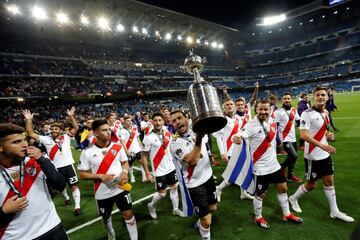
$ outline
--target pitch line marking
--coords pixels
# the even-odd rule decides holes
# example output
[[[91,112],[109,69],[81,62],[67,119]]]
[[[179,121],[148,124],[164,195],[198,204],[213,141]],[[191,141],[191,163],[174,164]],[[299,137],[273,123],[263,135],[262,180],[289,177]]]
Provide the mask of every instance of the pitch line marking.
[[[71,229],[65,232],[68,234],[70,234],[83,228],[93,224],[94,223],[101,220],[102,218],[103,217],[98,217],[96,218],[78,226]],[[152,197],[156,193],[152,193],[154,194],[151,194],[135,201],[133,204],[134,205],[138,204]],[[119,212],[119,210],[117,209],[115,210],[113,210],[111,214],[112,215]]]

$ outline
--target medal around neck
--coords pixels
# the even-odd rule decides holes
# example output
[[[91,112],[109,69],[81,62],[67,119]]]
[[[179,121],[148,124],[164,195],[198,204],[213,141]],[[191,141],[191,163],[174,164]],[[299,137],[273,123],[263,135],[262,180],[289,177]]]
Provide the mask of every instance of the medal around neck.
[[[184,66],[188,73],[194,75],[194,83],[190,87],[188,91],[187,97],[189,105],[191,115],[193,130],[195,133],[199,132],[207,134],[215,132],[223,128],[227,123],[226,118],[222,110],[221,104],[216,90],[214,86],[210,83],[201,79],[200,74],[204,68],[204,61],[200,56],[194,55],[192,51],[190,51],[190,55],[185,59]]]

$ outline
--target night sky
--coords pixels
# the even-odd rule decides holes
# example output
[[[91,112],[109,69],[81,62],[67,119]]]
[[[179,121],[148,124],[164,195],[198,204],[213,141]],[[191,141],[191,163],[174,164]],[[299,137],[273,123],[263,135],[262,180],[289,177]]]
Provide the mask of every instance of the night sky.
[[[189,15],[217,23],[240,30],[247,27],[250,23],[255,23],[255,17],[262,17],[266,15],[273,15],[282,13],[314,1],[315,0],[224,0],[220,1],[212,0],[138,0],[138,1],[150,4],[171,10]]]

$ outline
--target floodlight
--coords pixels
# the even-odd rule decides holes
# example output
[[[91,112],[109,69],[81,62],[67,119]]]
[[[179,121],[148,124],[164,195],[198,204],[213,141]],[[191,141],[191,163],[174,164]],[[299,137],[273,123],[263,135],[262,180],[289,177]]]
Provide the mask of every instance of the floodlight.
[[[170,33],[166,33],[165,38],[166,40],[170,40],[172,37]]]
[[[263,24],[261,25],[265,26],[272,25],[282,22],[286,20],[286,16],[285,14],[281,14],[281,15],[265,17],[263,19]]]
[[[6,8],[8,12],[14,15],[20,14],[20,12],[19,8],[15,5],[14,4],[12,5],[8,5]]]
[[[133,26],[133,29],[132,29],[134,33],[138,33],[139,31],[138,27],[137,26]]]
[[[69,22],[69,18],[68,17],[66,14],[60,12],[60,14],[59,12],[56,16],[57,21],[62,24]]]
[[[192,44],[193,42],[193,38],[190,36],[189,35],[186,39],[186,41],[188,44]]]
[[[200,38],[199,40],[198,38],[196,41],[197,44],[200,44],[201,42]]]
[[[148,32],[146,28],[142,28],[142,32],[145,36],[146,34],[147,36]]]
[[[213,48],[217,48],[218,47],[218,43],[214,41],[214,42],[211,43],[211,47]]]
[[[178,35],[177,38],[177,40],[181,41],[182,40],[182,36],[180,35]]]
[[[104,17],[99,17],[98,20],[98,25],[102,30],[106,30],[106,31],[110,29],[109,26],[109,21]]]
[[[35,6],[33,9],[32,13],[34,18],[39,19],[37,20],[42,20],[47,18],[47,16],[46,12],[42,8]]]
[[[157,29],[155,32],[155,36],[158,37],[160,37],[160,33]]]
[[[218,47],[219,49],[223,49],[224,47],[225,46],[221,43],[217,45],[219,46]]]
[[[82,23],[84,25],[88,25],[89,23],[89,21],[87,17],[83,15],[80,17],[81,24]]]
[[[118,24],[116,28],[118,30],[116,31],[122,32],[126,29],[125,28],[122,24]]]

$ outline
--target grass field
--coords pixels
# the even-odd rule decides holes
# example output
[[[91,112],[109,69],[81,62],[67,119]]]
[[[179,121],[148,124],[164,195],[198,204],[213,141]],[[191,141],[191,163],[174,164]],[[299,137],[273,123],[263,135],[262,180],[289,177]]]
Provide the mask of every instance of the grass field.
[[[315,190],[301,199],[300,204],[304,212],[298,215],[304,218],[304,223],[300,225],[294,225],[281,221],[282,212],[276,197],[274,186],[270,188],[264,201],[263,214],[271,226],[270,230],[261,229],[253,223],[253,210],[251,201],[240,200],[238,186],[231,186],[225,189],[222,195],[222,201],[218,205],[218,211],[213,215],[212,234],[212,239],[246,239],[251,240],[256,239],[283,240],[294,239],[298,240],[319,239],[336,239],[343,240],[348,238],[350,234],[359,222],[360,214],[360,165],[360,92],[336,95],[335,100],[340,111],[333,114],[334,122],[341,131],[336,134],[336,141],[332,143],[337,149],[337,153],[333,157],[335,168],[335,184],[339,209],[355,218],[356,223],[346,223],[329,218],[329,208],[321,185]],[[146,204],[150,199],[133,206],[138,225],[139,239],[149,240],[154,239],[181,239],[186,240],[199,239],[199,233],[192,228],[198,217],[181,218],[171,215],[171,202],[168,196],[156,205],[158,220],[152,220],[148,214]],[[83,214],[76,218],[73,214],[73,206],[66,209],[61,195],[57,194],[54,200],[59,214],[66,229],[68,230],[98,217],[95,201],[93,195],[93,186],[91,181],[81,181],[80,186],[82,199],[81,204]],[[106,239],[107,236],[101,221],[97,222],[74,232],[68,236],[72,239]],[[140,172],[136,171],[137,182],[133,184],[132,197],[133,202],[155,192],[154,185],[147,183],[141,183]],[[130,239],[120,214],[116,213],[113,217],[114,228],[118,239]],[[303,176],[304,169],[303,154],[300,150],[296,169],[297,176]],[[224,163],[214,168],[218,185],[222,180],[220,176],[225,167]],[[288,183],[289,195],[295,192],[299,183]],[[74,154],[75,159],[80,158],[77,150]],[[281,162],[283,157],[278,157]]]

